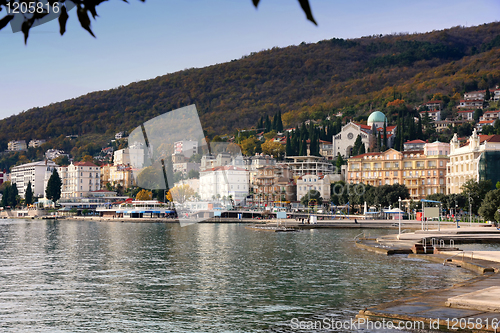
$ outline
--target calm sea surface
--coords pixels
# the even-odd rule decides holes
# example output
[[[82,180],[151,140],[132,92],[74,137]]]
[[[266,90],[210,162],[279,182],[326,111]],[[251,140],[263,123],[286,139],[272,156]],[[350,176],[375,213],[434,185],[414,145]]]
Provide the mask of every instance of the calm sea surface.
[[[313,320],[329,317],[347,320],[355,316],[360,309],[408,295],[415,290],[445,287],[475,276],[466,270],[410,259],[403,256],[381,256],[357,249],[352,240],[360,231],[344,229],[314,230],[295,233],[272,233],[251,231],[238,224],[201,224],[184,227],[172,224],[140,223],[1,220],[0,225],[0,331],[5,332],[298,332],[291,327],[291,319]],[[375,236],[385,231],[366,231]]]

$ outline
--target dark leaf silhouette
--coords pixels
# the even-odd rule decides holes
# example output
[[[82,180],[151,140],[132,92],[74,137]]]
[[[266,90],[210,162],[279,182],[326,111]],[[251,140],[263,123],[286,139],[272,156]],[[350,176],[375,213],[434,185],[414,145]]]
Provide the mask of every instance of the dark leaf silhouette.
[[[13,15],[10,15],[6,16],[4,18],[0,19],[0,30],[4,28],[14,17]]]
[[[67,10],[65,6],[62,6],[61,9],[61,13],[58,20],[59,21],[60,29],[60,34],[63,36],[66,30],[66,24],[69,17],[68,13],[67,15]]]
[[[90,12],[94,20],[98,16],[97,14],[96,7],[107,0],[73,0],[72,2],[77,5],[77,15],[81,26],[91,34],[95,38],[94,34],[90,28],[91,24],[88,12]],[[60,34],[64,35],[66,28],[66,24],[69,17],[64,2],[66,0],[48,0],[48,4],[52,5],[58,1],[61,5],[59,20]],[[309,0],[298,0],[302,9],[306,15],[307,19],[317,25],[312,13],[309,2]],[[29,33],[29,31],[33,24],[33,22],[29,23],[26,17],[22,26],[26,44]],[[15,16],[9,15],[0,19],[0,30],[4,28],[13,18]],[[0,0],[0,12],[7,4],[7,0]],[[254,6],[257,7],[261,0],[252,0]],[[40,18],[46,15],[45,13],[41,13],[45,15],[36,18]],[[129,2],[126,0],[122,0],[127,3]],[[146,0],[138,0],[142,2]]]
[[[79,6],[77,9],[77,12],[78,18],[82,27],[86,30],[95,38],[95,36],[90,28],[90,23],[91,25],[90,19],[87,12],[87,9],[84,7]]]
[[[316,26],[317,24],[312,14],[312,12],[308,0],[299,0],[299,2],[302,8],[306,15],[307,19],[314,23]]]

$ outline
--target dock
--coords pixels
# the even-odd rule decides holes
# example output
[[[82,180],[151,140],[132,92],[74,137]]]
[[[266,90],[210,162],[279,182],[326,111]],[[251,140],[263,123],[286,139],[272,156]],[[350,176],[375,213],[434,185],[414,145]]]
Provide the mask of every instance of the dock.
[[[471,270],[479,274],[479,276],[446,289],[421,292],[415,295],[361,310],[356,317],[359,323],[391,323],[394,327],[415,329],[415,325],[422,330],[475,332],[500,332],[500,251],[461,251],[456,248],[455,244],[483,241],[500,243],[500,232],[495,228],[480,228],[476,227],[442,231],[430,230],[398,235],[388,235],[376,239],[364,238],[356,239],[356,245],[360,248],[385,255],[408,253],[408,257],[424,259],[445,265],[451,265]]]

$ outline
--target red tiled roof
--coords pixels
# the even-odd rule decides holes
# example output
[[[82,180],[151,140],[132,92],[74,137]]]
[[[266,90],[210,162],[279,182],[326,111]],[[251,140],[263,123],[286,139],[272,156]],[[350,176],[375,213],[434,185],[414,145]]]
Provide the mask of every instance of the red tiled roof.
[[[476,111],[474,110],[461,110],[457,111],[457,113],[472,113]]]
[[[500,111],[500,110],[492,110],[490,111],[485,111],[484,114],[490,114],[499,113]]]
[[[321,140],[319,140],[320,143],[327,144],[331,144],[332,142]]]
[[[386,132],[390,132],[394,130],[397,126],[395,125],[391,126],[387,126],[386,128]],[[383,132],[383,127],[380,127],[376,129],[379,130],[377,131]]]
[[[480,139],[480,143],[487,142],[500,142],[500,135],[494,134],[496,135],[479,135]]]
[[[373,127],[366,125],[357,123],[353,123],[363,129],[371,130],[372,128]]]
[[[484,124],[493,123],[496,121],[494,120],[486,120],[482,121],[479,121],[478,125],[479,124]]]
[[[477,99],[473,100],[460,100],[461,104],[463,102],[483,102],[483,99]]]
[[[421,140],[411,140],[413,141],[408,141],[403,144],[406,144],[421,143],[426,143],[425,141]]]
[[[424,104],[435,104],[439,103],[439,104],[443,102],[441,100],[438,100],[434,101],[429,101]]]

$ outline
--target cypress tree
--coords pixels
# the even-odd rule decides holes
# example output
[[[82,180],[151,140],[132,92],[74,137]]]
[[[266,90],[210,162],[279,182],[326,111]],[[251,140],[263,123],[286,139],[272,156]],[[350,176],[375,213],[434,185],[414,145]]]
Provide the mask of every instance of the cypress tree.
[[[417,127],[417,138],[422,140],[423,138],[423,132],[422,119],[419,115]]]
[[[360,155],[359,154],[359,153],[361,146],[364,146],[362,142],[362,140],[361,135],[358,135],[353,148],[352,152],[352,156]]]
[[[10,193],[11,186],[10,185],[6,185],[4,189],[2,198],[1,203],[2,206],[4,207],[9,206],[9,201]]]
[[[297,155],[302,156],[306,156],[307,154],[307,144],[306,140],[302,140],[300,141],[299,154]]]
[[[377,137],[377,149],[380,153],[381,149],[381,145],[382,145],[380,132],[378,132]]]
[[[365,145],[363,144],[362,143],[358,152],[358,155],[364,154],[366,153],[365,149]]]
[[[27,185],[27,188],[25,194],[25,203],[26,205],[30,205],[33,204],[33,194],[31,181],[29,181]]]
[[[271,127],[272,127],[271,121],[268,115],[267,115],[265,119],[265,123],[264,125],[265,129],[265,133],[269,132],[271,131]]]
[[[491,98],[491,94],[489,88],[486,88],[485,94],[484,101],[489,101]]]
[[[278,124],[277,126],[278,120],[278,116],[279,115],[275,114],[272,121],[272,130],[276,130],[277,132],[277,130]]]
[[[292,156],[293,154],[293,149],[290,137],[290,135],[287,131],[286,138],[286,147],[285,151],[287,156]]]
[[[9,206],[13,207],[17,206],[18,200],[17,201],[18,191],[16,183],[15,183],[11,185],[11,188],[9,192],[8,202]]]
[[[283,132],[284,129],[283,126],[281,114],[281,112],[279,109],[278,114],[277,129],[275,129],[279,132]]]
[[[297,156],[299,155],[300,143],[300,137],[298,132],[296,131],[294,131],[293,134],[293,153],[296,157]]]
[[[54,169],[47,183],[46,191],[46,198],[51,200],[55,202],[60,199],[62,182],[58,173],[56,169]]]
[[[387,122],[384,122],[383,133],[383,143],[384,149],[387,149],[388,147],[387,129]]]

